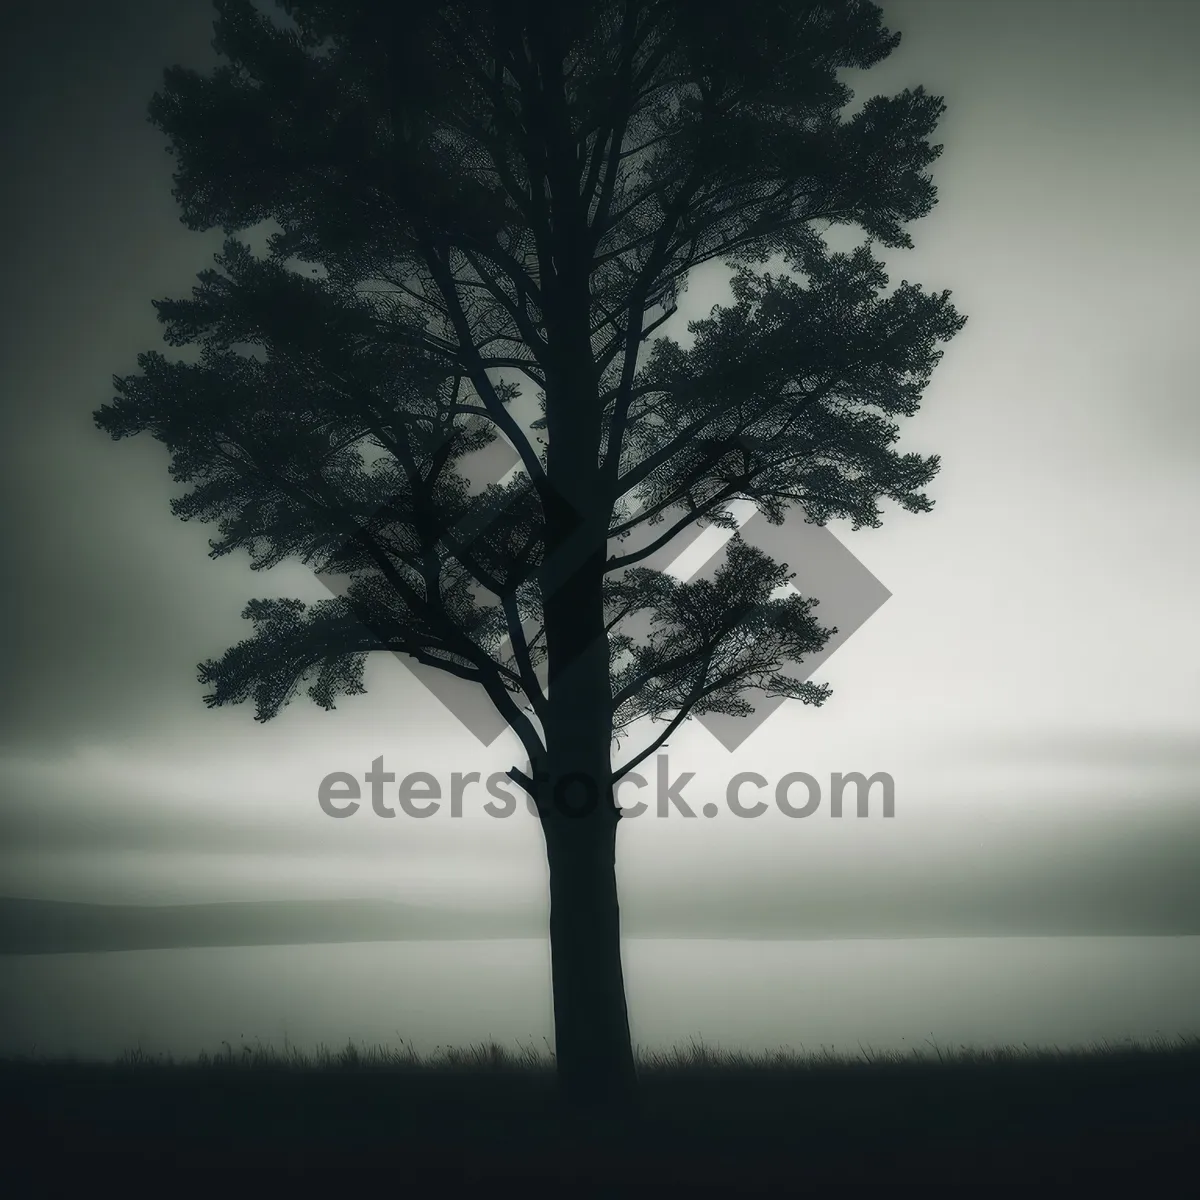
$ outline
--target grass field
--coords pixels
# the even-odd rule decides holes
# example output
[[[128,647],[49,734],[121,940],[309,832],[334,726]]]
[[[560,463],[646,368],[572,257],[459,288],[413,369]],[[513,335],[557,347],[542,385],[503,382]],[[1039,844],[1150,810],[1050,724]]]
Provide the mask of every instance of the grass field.
[[[1101,1046],[1069,1051],[1020,1047],[983,1052],[926,1046],[911,1055],[735,1055],[696,1045],[641,1058],[641,1112],[637,1120],[589,1133],[566,1127],[556,1108],[550,1056],[485,1046],[423,1058],[411,1052],[354,1047],[311,1055],[249,1046],[182,1062],[133,1053],[114,1063],[11,1058],[0,1063],[0,1091],[10,1170],[41,1175],[60,1167],[122,1173],[216,1167],[286,1175],[328,1168],[380,1169],[409,1194],[437,1195],[511,1184],[525,1195],[873,1194],[892,1187],[959,1194],[1073,1194],[1118,1187],[1145,1195],[1193,1194],[1200,1154],[1200,1038],[1150,1044]]]

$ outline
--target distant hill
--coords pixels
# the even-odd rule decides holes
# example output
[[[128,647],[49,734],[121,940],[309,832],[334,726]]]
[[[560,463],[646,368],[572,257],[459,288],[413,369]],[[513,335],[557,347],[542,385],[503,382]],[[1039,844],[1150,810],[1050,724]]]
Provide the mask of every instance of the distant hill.
[[[107,905],[0,897],[0,954],[28,954],[170,948],[408,940],[436,940],[536,936],[545,932],[542,918],[515,913],[458,912],[388,901],[356,900],[256,901],[159,906]]]

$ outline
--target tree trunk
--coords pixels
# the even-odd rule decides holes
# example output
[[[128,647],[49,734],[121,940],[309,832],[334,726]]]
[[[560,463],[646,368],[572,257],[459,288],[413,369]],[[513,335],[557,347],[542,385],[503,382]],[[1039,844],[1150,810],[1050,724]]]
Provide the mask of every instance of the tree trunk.
[[[619,815],[611,803],[611,790],[606,788],[600,805],[587,816],[575,817],[547,810],[542,820],[548,856],[551,904],[550,935],[557,1072],[561,1098],[568,1115],[605,1125],[620,1124],[636,1117],[636,1077],[623,980],[619,909],[615,871],[615,840]]]
[[[549,706],[545,725],[547,758],[538,788],[538,805],[548,858],[551,903],[550,932],[558,1082],[566,1114],[581,1119],[579,1127],[612,1129],[634,1115],[636,1079],[624,990],[615,863],[616,834],[619,820],[611,779],[612,705],[608,642],[603,619],[603,573],[606,545],[604,523],[587,514],[584,521],[597,526],[594,536],[584,536],[578,556],[567,553],[556,558],[561,573],[548,590],[545,613],[549,669]]]

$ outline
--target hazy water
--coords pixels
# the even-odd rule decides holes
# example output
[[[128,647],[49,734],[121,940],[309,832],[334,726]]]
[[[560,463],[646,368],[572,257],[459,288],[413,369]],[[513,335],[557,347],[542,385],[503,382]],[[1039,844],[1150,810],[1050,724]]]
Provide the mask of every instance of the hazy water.
[[[633,940],[626,947],[626,971],[635,1040],[644,1046],[666,1047],[695,1037],[726,1048],[910,1048],[934,1039],[939,1045],[1058,1044],[1200,1033],[1200,937],[1022,938],[770,942]],[[420,1050],[492,1039],[513,1044],[538,1044],[551,1033],[548,949],[540,940],[251,947],[0,957],[0,1052],[112,1056],[132,1047],[184,1056],[257,1041],[304,1046],[411,1042]]]

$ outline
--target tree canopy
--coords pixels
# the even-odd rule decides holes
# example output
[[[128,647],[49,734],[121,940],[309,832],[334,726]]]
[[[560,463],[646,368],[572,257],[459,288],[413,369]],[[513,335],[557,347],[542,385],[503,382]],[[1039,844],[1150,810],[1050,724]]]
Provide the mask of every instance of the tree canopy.
[[[825,643],[810,600],[777,594],[789,571],[735,536],[717,578],[685,583],[640,564],[692,522],[728,524],[730,501],[748,498],[774,523],[797,505],[809,520],[878,525],[882,498],[919,513],[939,459],[896,451],[897,418],[914,414],[944,342],[963,325],[948,295],[889,281],[873,248],[912,245],[904,226],[934,206],[932,135],[944,105],[920,88],[869,100],[847,119],[843,69],[871,67],[898,44],[874,5],[854,0],[749,0],[733,7],[651,0],[383,4],[281,0],[283,24],[243,0],[219,0],[214,46],[226,61],[210,75],[174,66],[149,109],[176,157],[175,194],[190,229],[223,228],[226,245],[188,298],[154,302],[170,346],[198,346],[198,362],[146,353],[96,419],[115,438],[146,431],[168,446],[174,478],[191,486],[174,511],[218,526],[213,555],[248,550],[257,569],[295,558],[351,580],[344,594],[316,604],[258,599],[245,608],[254,634],[200,669],[210,705],[253,700],[260,720],[272,718],[304,684],[318,705],[361,690],[365,655],[395,650],[479,684],[536,758],[546,716],[544,601],[565,532],[604,522],[604,592],[614,732],[645,716],[677,723],[692,712],[746,712],[754,688],[819,704],[827,690],[789,676],[785,667]],[[691,349],[659,334],[692,268],[716,258],[734,267],[734,303],[693,324]],[[475,489],[456,467],[499,437],[520,461],[514,478]],[[855,225],[868,239],[852,252],[832,252],[820,230]],[[233,235],[269,221],[277,227],[263,259]],[[523,390],[497,373],[517,374],[538,390],[538,410],[518,404]],[[786,258],[789,274],[756,272],[772,255]],[[583,560],[565,554],[563,579]],[[649,639],[624,632],[638,618]]]

